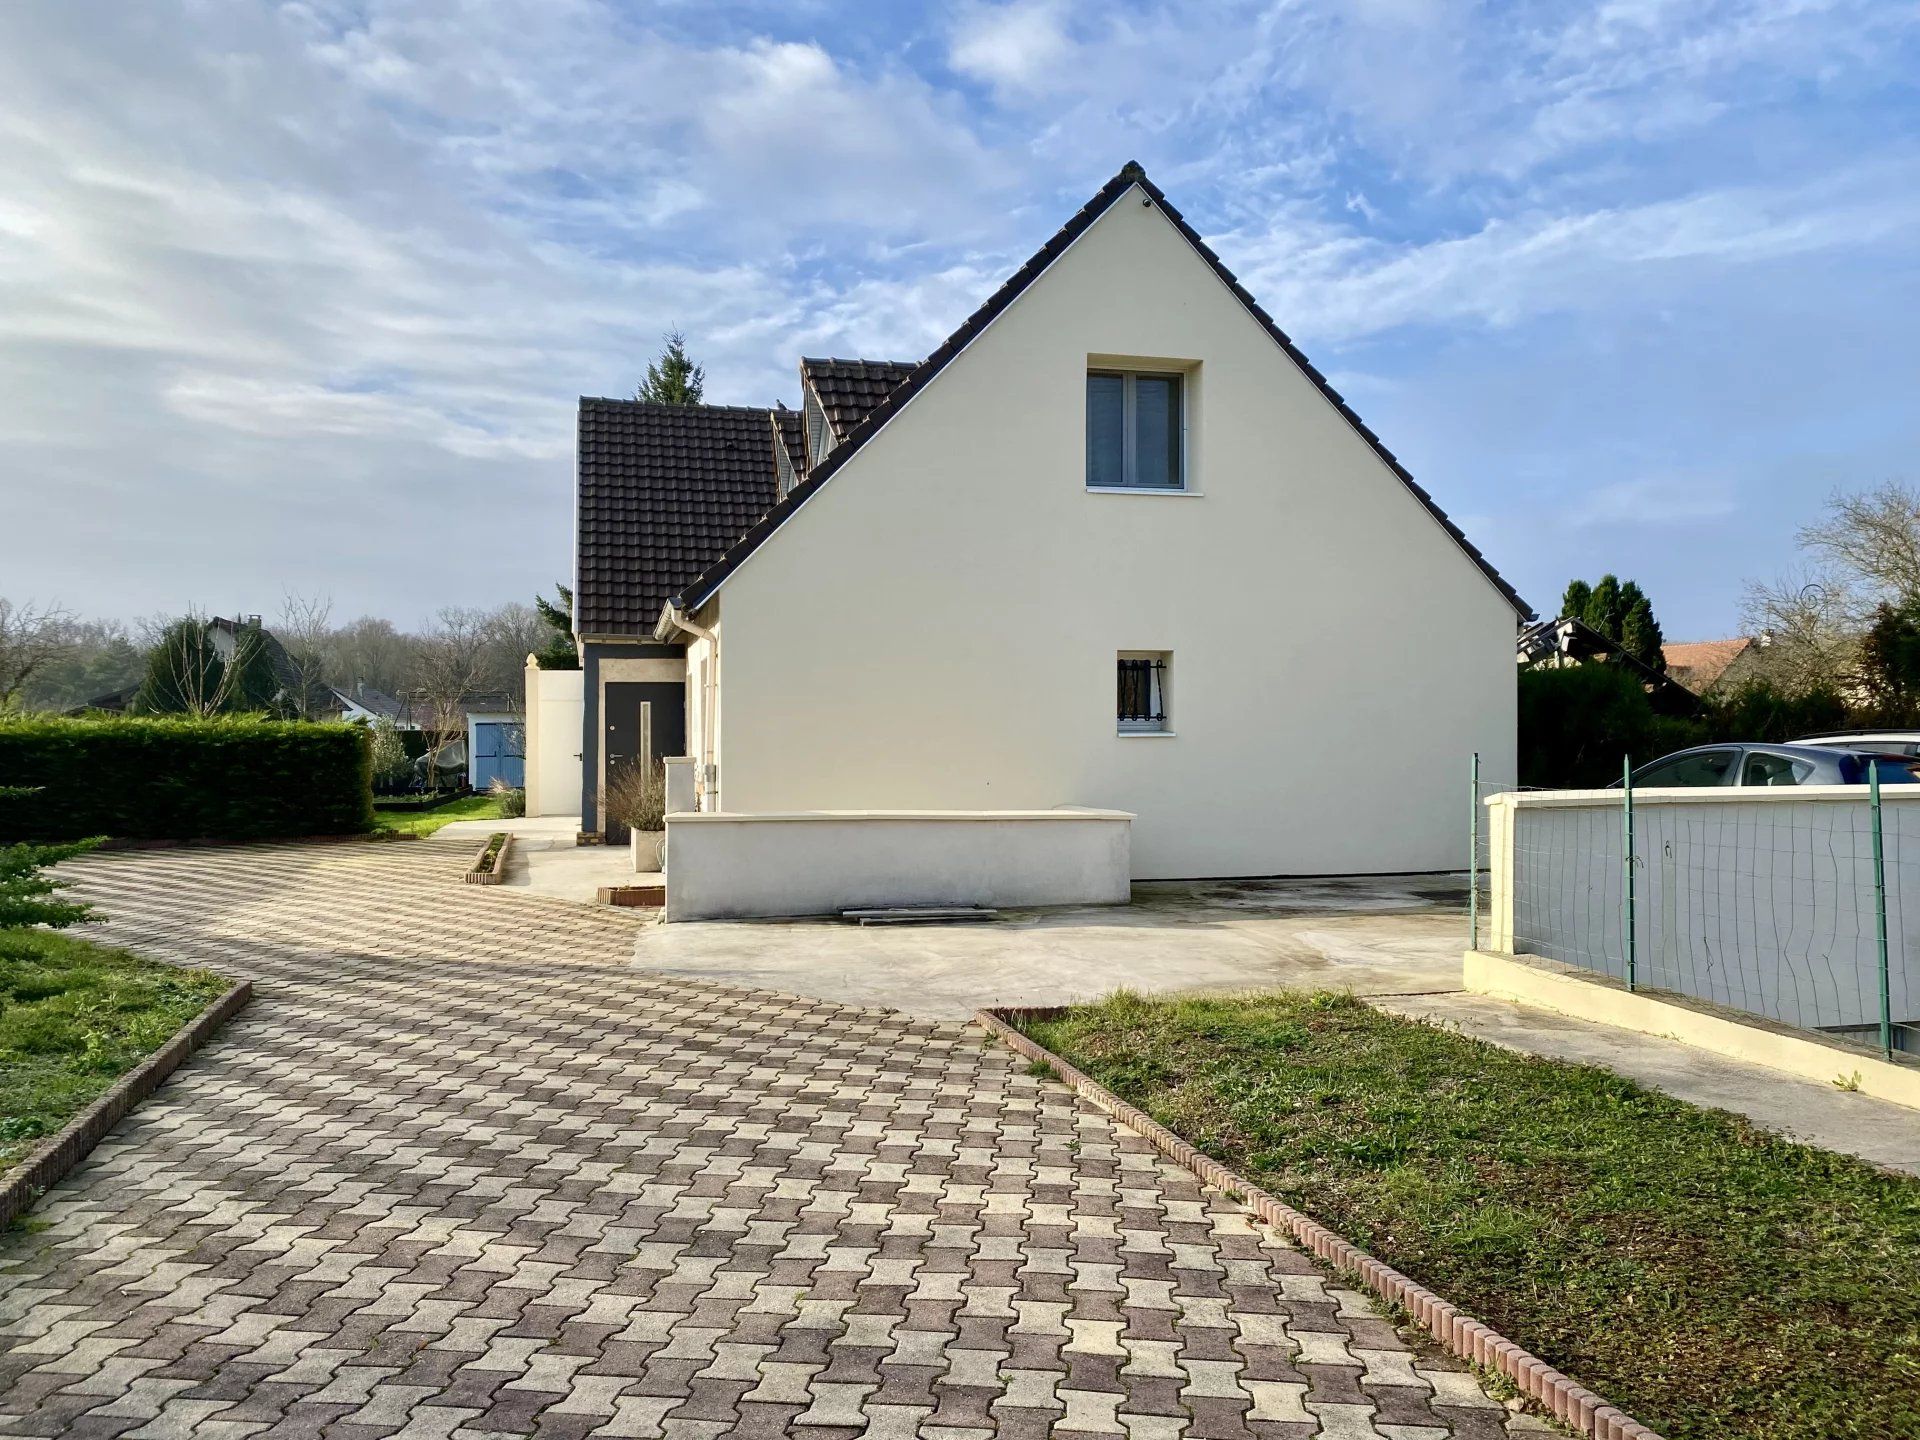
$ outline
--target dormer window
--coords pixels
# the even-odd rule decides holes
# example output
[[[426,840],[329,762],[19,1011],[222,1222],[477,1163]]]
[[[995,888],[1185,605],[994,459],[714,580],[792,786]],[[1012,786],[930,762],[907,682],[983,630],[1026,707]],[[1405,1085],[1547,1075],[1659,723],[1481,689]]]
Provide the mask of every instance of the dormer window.
[[[1183,376],[1176,374],[1105,370],[1089,370],[1086,384],[1087,488],[1098,490],[1184,490]]]
[[[805,413],[807,448],[810,469],[821,464],[832,447],[832,440],[824,411],[816,398],[810,393],[806,396]]]

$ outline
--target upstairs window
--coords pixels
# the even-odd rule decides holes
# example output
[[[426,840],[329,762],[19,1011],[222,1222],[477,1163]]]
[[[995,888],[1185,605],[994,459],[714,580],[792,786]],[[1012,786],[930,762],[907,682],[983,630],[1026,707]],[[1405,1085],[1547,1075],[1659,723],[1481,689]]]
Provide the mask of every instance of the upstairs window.
[[[1092,370],[1087,375],[1087,487],[1093,489],[1179,490],[1184,488],[1182,377],[1176,374]]]
[[[1170,656],[1164,652],[1121,652],[1117,662],[1117,723],[1120,734],[1159,733],[1168,731],[1167,685]]]

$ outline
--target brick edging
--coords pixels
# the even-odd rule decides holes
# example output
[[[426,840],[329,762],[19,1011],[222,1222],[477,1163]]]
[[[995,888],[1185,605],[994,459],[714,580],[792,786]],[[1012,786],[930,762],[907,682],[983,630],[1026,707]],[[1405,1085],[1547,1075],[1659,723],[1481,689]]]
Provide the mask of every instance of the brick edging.
[[[1352,1274],[1384,1301],[1402,1306],[1447,1350],[1462,1359],[1500,1373],[1564,1424],[1599,1440],[1662,1440],[1654,1431],[1456,1307],[1206,1155],[1054,1053],[1034,1042],[1017,1028],[1017,1022],[1057,1019],[1067,1006],[977,1010],[973,1022],[1027,1058],[1050,1065],[1071,1089],[1210,1186],[1240,1195],[1247,1209],[1272,1227],[1291,1232],[1301,1246],[1339,1271]]]
[[[491,868],[485,869],[480,868],[486,863],[494,835],[503,832],[488,832],[487,838],[463,873],[463,880],[467,883],[482,885],[496,885],[504,883],[508,859],[514,843],[514,835],[507,831],[499,849],[495,852]]]
[[[0,1175],[0,1229],[11,1223],[82,1160],[134,1106],[149,1096],[174,1070],[252,997],[251,983],[243,980],[233,985],[172,1036],[159,1050],[128,1072],[57,1133],[41,1143],[23,1160]]]

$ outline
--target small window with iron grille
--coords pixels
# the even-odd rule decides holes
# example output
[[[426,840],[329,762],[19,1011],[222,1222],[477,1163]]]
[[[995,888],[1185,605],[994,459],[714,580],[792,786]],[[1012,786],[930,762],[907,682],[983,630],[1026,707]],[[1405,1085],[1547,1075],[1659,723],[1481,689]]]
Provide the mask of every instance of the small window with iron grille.
[[[1168,684],[1170,655],[1165,652],[1123,652],[1118,656],[1117,687],[1117,727],[1121,734],[1168,733]]]

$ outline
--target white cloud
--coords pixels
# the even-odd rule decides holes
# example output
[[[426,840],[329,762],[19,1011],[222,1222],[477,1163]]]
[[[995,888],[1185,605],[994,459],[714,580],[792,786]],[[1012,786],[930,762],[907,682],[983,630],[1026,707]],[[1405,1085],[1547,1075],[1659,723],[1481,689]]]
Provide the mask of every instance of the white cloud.
[[[1039,89],[1065,66],[1075,46],[1064,29],[1064,5],[1058,0],[1017,0],[1008,4],[971,6],[962,11],[950,40],[949,62],[956,71],[991,84],[1016,89]]]
[[[1732,514],[1736,505],[1732,487],[1724,478],[1691,476],[1646,476],[1597,486],[1586,491],[1568,514],[1567,523],[1577,528],[1608,526],[1636,526],[1661,527],[1720,518]]]
[[[1349,340],[1414,324],[1513,324],[1545,314],[1631,303],[1664,291],[1675,268],[1724,270],[1821,251],[1910,246],[1920,231],[1920,158],[1861,164],[1803,185],[1714,191],[1632,207],[1493,219],[1468,235],[1402,245],[1365,239],[1299,212],[1283,215],[1271,231],[1217,236],[1217,246],[1282,323],[1330,340]]]

